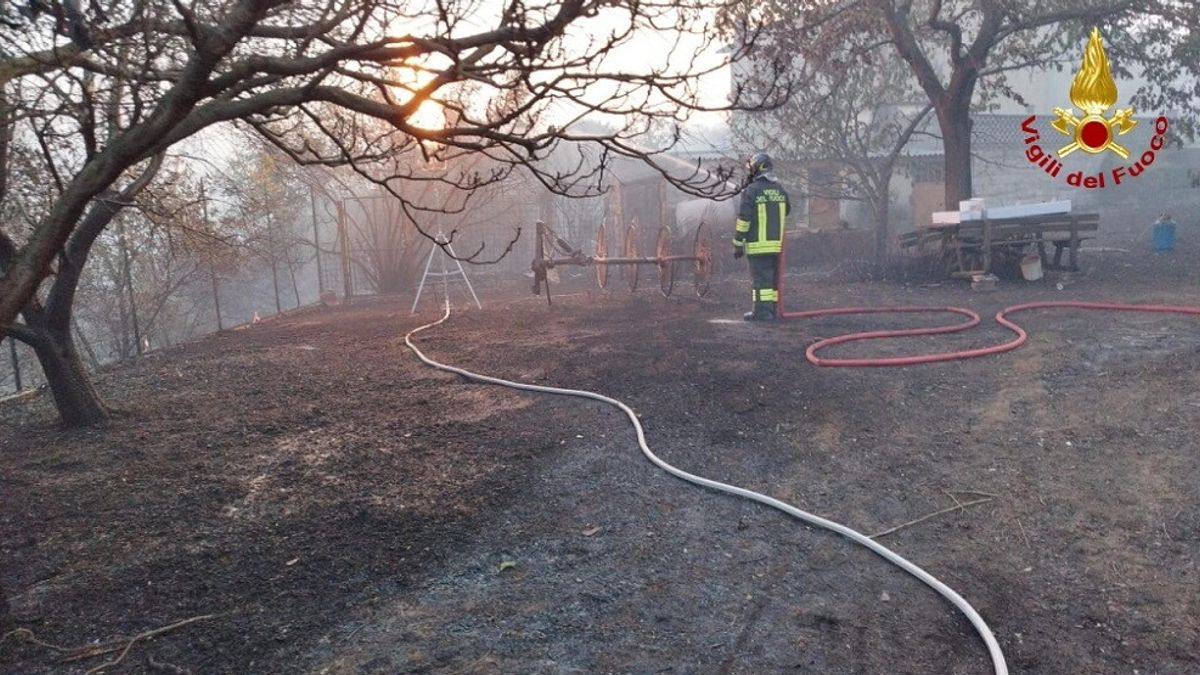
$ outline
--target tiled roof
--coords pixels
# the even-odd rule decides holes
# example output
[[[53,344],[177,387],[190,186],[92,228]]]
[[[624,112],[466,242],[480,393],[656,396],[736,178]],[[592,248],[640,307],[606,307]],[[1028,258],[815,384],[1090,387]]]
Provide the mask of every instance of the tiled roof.
[[[1021,123],[1028,118],[1028,114],[989,114],[976,114],[972,116],[972,144],[974,148],[980,149],[996,147],[1018,147],[1022,145],[1025,135],[1021,130]]]

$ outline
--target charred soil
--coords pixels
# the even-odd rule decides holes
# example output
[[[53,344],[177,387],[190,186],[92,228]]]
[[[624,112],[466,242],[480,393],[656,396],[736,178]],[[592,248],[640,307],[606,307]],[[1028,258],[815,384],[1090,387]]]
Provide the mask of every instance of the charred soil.
[[[0,577],[17,622],[45,641],[71,646],[126,637],[191,616],[218,614],[136,645],[115,672],[165,672],[163,662],[196,673],[665,673],[988,674],[985,652],[967,622],[932,592],[862,549],[762,508],[678,482],[642,460],[623,417],[600,405],[471,384],[421,366],[402,345],[405,331],[433,317],[411,318],[403,301],[378,300],[290,315],[106,371],[97,386],[118,413],[109,428],[59,432],[45,398],[0,405]],[[772,325],[711,321],[739,315],[748,290],[734,280],[709,299],[583,294],[560,297],[552,309],[537,299],[493,299],[484,311],[464,310],[420,340],[430,356],[502,377],[599,391],[628,402],[642,417],[655,450],[681,468],[762,491],[871,533],[983,495],[991,500],[904,528],[882,540],[952,585],[981,611],[1006,649],[1014,674],[1200,674],[1200,451],[1200,324],[1184,318],[1066,312],[1022,315],[1031,343],[1017,353],[965,362],[880,370],[816,369],[802,355],[812,338],[871,327],[926,324],[938,317],[849,317]],[[1120,282],[1121,257],[1096,255],[1091,272],[1068,283],[1008,284],[984,295],[950,284],[932,288],[799,275],[790,280],[792,305],[960,304],[990,315],[1003,305],[1040,298],[1196,303],[1196,281],[1186,268],[1159,285]],[[102,659],[64,664],[48,649],[11,638],[0,644],[0,672],[84,672]],[[992,343],[1008,334],[989,325],[965,335],[841,347],[844,355],[895,354]]]

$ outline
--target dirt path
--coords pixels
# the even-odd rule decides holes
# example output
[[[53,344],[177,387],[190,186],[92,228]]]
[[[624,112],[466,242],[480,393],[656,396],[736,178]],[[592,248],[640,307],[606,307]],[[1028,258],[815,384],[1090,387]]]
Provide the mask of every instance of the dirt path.
[[[124,415],[110,430],[56,433],[40,407],[1,410],[0,423],[17,431],[0,435],[0,571],[19,621],[50,641],[73,644],[131,634],[195,614],[223,613],[136,649],[127,672],[146,672],[145,654],[201,673],[987,673],[986,655],[967,623],[933,593],[865,551],[755,506],[688,486],[654,469],[640,457],[622,417],[602,406],[473,385],[419,366],[402,348],[403,328],[413,325],[398,301],[312,312],[206,341],[104,376],[100,387]],[[1194,323],[1166,317],[1027,316],[1032,342],[1018,354],[963,363],[885,370],[817,370],[802,360],[811,338],[878,324],[878,319],[847,318],[764,328],[709,321],[738,312],[744,292],[729,288],[715,301],[565,298],[552,310],[524,301],[461,314],[422,341],[432,355],[507,377],[596,389],[629,402],[642,416],[655,450],[685,469],[758,489],[872,532],[951,505],[947,490],[975,490],[995,495],[994,501],[901,530],[886,541],[971,599],[994,627],[1016,673],[1200,673],[1200,517],[1196,516],[1200,364]],[[1004,289],[993,294],[828,280],[803,285],[810,304],[954,302],[985,310],[1034,296],[1063,297],[1053,287]],[[1073,285],[1071,297],[1188,302],[1190,289],[1111,284],[1101,277]],[[19,673],[64,672],[44,650],[0,645],[0,671]],[[928,342],[848,346],[838,354],[911,353]],[[940,340],[943,345],[981,345],[1004,334],[993,328]]]

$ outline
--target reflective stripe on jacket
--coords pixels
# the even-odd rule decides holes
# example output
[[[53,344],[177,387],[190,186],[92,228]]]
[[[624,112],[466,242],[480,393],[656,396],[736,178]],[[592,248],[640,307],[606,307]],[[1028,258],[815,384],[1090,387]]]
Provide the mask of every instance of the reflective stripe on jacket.
[[[786,191],[775,181],[765,175],[760,175],[743,190],[734,235],[734,245],[740,247],[744,246],[747,254],[751,255],[764,254],[777,254],[781,252],[786,218],[790,211],[790,203]]]

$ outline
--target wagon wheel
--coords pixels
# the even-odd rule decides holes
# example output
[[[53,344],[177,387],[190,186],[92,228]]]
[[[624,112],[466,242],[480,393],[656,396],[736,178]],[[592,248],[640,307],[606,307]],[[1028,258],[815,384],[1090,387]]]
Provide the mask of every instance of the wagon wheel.
[[[713,264],[713,246],[711,229],[706,222],[702,222],[695,232],[693,255],[697,259],[693,264],[693,281],[696,294],[701,297],[705,296],[709,290]]]
[[[659,229],[656,245],[656,257],[661,291],[664,297],[670,297],[673,289],[674,279],[674,262],[665,259],[671,256],[671,233],[668,227],[664,226]]]
[[[607,233],[606,224],[602,222],[598,230],[595,249],[595,259],[602,261],[608,257]],[[598,287],[604,290],[607,286],[608,274],[608,265],[601,262],[593,261]]]
[[[636,219],[626,228],[625,235],[623,257],[630,258],[635,258],[640,257],[640,250],[639,233]],[[639,265],[630,263],[623,265],[623,274],[631,292],[636,292],[639,279]]]

